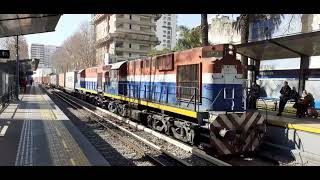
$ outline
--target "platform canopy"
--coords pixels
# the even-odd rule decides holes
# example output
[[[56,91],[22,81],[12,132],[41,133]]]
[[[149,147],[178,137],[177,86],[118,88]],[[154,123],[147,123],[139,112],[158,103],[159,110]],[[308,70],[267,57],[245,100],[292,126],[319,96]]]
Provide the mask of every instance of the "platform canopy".
[[[258,41],[235,45],[237,53],[248,57],[253,59],[262,60],[282,59],[285,58],[299,58],[302,56],[316,56],[320,55],[320,31],[315,31],[317,32],[304,33],[288,36],[277,38]]]
[[[49,32],[54,31],[57,24],[61,16],[61,14],[0,14],[0,38],[2,37],[6,37],[31,34]]]

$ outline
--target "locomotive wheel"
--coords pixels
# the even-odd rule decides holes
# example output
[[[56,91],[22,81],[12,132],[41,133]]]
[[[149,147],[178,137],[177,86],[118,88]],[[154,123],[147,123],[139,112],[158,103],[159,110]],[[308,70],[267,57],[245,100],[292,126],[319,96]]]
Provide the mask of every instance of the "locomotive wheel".
[[[112,102],[111,101],[108,105],[108,110],[109,108],[110,112],[115,113],[117,113],[117,108],[118,110],[116,103]]]
[[[122,117],[126,117],[126,110],[124,106],[125,105],[119,104],[118,106],[118,110],[117,108],[119,115],[121,115]]]

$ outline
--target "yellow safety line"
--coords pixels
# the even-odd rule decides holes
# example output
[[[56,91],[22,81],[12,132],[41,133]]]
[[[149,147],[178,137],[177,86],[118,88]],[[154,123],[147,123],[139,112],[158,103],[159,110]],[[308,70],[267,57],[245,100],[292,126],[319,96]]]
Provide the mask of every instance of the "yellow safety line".
[[[58,135],[61,136],[60,132],[55,126],[55,129]]]
[[[65,149],[69,149],[68,148],[64,140],[61,140],[63,145]]]
[[[301,125],[289,123],[287,122],[281,122],[274,120],[268,120],[268,124],[274,125],[277,126],[284,127],[286,128],[299,130],[309,132],[320,134],[320,129],[318,128],[309,127]]]
[[[183,115],[194,118],[197,118],[197,112],[189,110],[179,108],[170,106],[164,105],[159,104],[145,101],[132,98],[131,98],[120,96],[104,93],[104,96],[110,97],[112,98],[121,100],[131,102],[142,105],[167,111]],[[80,90],[88,92],[95,94],[97,94],[97,92],[92,90],[88,90],[83,88],[80,88]]]
[[[76,164],[72,158],[70,160],[72,165],[75,166],[76,166]]]

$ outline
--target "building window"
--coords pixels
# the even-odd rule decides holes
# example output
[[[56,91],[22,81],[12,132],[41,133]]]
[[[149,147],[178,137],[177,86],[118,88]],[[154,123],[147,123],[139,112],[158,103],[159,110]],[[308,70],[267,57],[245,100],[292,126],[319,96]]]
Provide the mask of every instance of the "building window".
[[[131,48],[131,42],[129,45],[129,48]]]
[[[166,33],[166,30],[164,30],[163,33]]]
[[[140,26],[140,30],[143,31],[151,31],[151,27],[149,26]]]
[[[116,56],[123,56],[123,52],[116,52]]]
[[[171,22],[168,22],[167,25],[171,25]]]
[[[171,37],[169,36],[167,36],[167,39],[171,39]]]
[[[120,18],[123,18],[124,16],[124,14],[118,14],[119,19]]]
[[[171,19],[171,17],[168,17],[169,22]]]
[[[129,53],[129,57],[131,57],[131,53]]]
[[[115,47],[118,48],[122,48],[123,46],[123,42],[119,42],[121,41],[117,42],[116,41]]]
[[[166,17],[164,15],[163,20],[166,20]]]
[[[146,45],[140,45],[140,50],[151,50],[150,46]]]
[[[163,37],[166,37],[166,35],[163,35]]]
[[[167,43],[170,43],[170,40],[167,40]]]
[[[122,24],[118,24],[117,23],[116,28],[123,28],[124,25]]]
[[[147,22],[151,23],[151,18],[149,17],[140,17],[140,21],[143,22]]]
[[[130,19],[132,19],[132,15],[130,13]]]
[[[164,24],[166,24],[166,21],[163,21]]]
[[[168,16],[171,16],[171,14],[168,14]]]
[[[129,28],[130,29],[132,29],[132,25],[130,23]]]
[[[166,44],[162,44],[163,47],[166,47]]]
[[[167,34],[170,34],[172,32],[168,31]]]

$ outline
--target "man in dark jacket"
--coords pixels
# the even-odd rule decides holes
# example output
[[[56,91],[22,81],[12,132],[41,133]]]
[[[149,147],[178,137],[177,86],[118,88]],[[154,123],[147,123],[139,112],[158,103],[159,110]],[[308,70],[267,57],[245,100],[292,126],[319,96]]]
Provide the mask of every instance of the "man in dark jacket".
[[[279,107],[279,114],[278,112],[277,116],[281,116],[285,106],[288,100],[290,99],[291,95],[291,90],[290,86],[289,86],[287,81],[284,81],[284,86],[281,88],[280,93],[281,93]]]
[[[256,102],[260,95],[260,87],[261,86],[257,85],[254,81],[250,91],[249,96],[249,109],[256,109]]]

